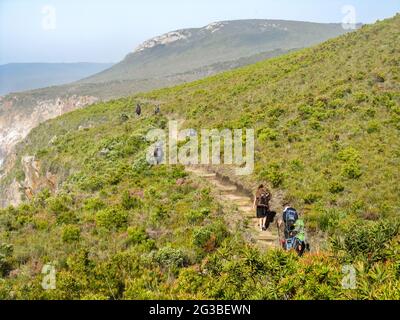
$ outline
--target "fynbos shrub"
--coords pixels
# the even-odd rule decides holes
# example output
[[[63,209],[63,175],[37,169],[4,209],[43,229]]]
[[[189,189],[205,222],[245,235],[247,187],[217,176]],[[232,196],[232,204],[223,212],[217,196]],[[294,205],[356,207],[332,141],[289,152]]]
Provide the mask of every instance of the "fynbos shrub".
[[[80,229],[78,226],[72,225],[68,225],[64,227],[62,231],[62,238],[63,242],[70,243],[75,242],[80,240]]]
[[[127,220],[128,216],[127,212],[120,208],[116,207],[99,211],[96,215],[96,223],[100,226],[105,228],[109,230],[116,230],[125,228],[127,224]]]

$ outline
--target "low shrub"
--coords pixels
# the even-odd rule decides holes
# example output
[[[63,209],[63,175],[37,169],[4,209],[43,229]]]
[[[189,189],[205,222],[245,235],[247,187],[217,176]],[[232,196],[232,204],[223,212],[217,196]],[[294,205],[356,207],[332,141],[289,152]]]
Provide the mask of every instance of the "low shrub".
[[[342,175],[348,178],[353,179],[357,179],[362,176],[362,171],[359,164],[354,161],[351,161],[351,162],[344,164],[342,168]]]
[[[125,191],[122,196],[121,205],[122,205],[124,209],[129,210],[140,207],[141,205],[141,201],[139,198],[131,196],[129,192],[130,191]]]
[[[263,128],[258,134],[258,139],[263,142],[270,141],[276,141],[278,137],[279,133],[276,130],[268,128]]]
[[[190,224],[195,224],[201,222],[209,215],[210,211],[208,208],[200,208],[202,209],[194,210],[190,210],[187,214],[186,212],[185,217]]]
[[[338,181],[331,181],[329,185],[329,192],[333,194],[337,194],[342,192],[346,189],[345,188],[342,183],[341,183]]]
[[[62,230],[62,241],[68,243],[76,242],[80,240],[81,232],[79,226],[73,225],[66,225]]]
[[[214,222],[213,224],[202,227],[196,228],[193,233],[193,244],[198,247],[202,249],[206,252],[212,252],[216,248],[221,245],[222,241],[228,236],[228,232],[224,223],[220,222]]]
[[[172,271],[176,271],[177,269],[186,265],[188,261],[188,257],[187,256],[181,249],[177,249],[169,247],[163,247],[156,252],[155,257],[155,261],[161,265],[162,266]]]
[[[105,208],[106,204],[101,200],[97,198],[88,198],[90,199],[86,199],[82,208],[88,211],[95,212]]]
[[[112,207],[104,210],[99,211],[96,215],[96,222],[98,226],[103,227],[109,230],[117,230],[126,228],[127,224],[128,215],[126,211],[125,211],[121,208],[116,207]]]
[[[316,202],[321,198],[320,194],[313,192],[306,194],[303,199],[305,204],[312,204]]]
[[[128,227],[127,231],[128,235],[128,243],[134,245],[141,244],[149,239],[148,235],[143,227]]]

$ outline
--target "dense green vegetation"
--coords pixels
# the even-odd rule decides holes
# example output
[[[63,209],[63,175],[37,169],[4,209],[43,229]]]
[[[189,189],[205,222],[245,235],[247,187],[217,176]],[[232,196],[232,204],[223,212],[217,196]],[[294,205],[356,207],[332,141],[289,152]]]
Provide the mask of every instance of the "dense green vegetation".
[[[319,220],[322,212],[336,219],[356,217],[371,219],[396,215],[400,208],[400,169],[400,57],[398,32],[400,25],[400,18],[397,14],[395,18],[364,27],[359,31],[345,35],[315,47],[255,64],[251,66],[178,87],[140,95],[140,97],[162,101],[165,107],[189,120],[188,126],[196,128],[253,128],[257,131],[256,156],[256,170],[250,181],[267,180],[273,187],[285,190],[289,201],[306,212],[313,227],[324,227]]]
[[[18,148],[17,158],[33,154],[40,161],[42,173],[51,172],[60,178],[58,194],[43,190],[25,204],[0,211],[0,299],[173,299],[400,299],[400,290],[399,177],[400,152],[399,37],[400,16],[390,19],[312,48],[190,84],[91,106],[47,122],[36,128]],[[149,166],[144,158],[148,144],[142,136],[151,128],[165,128],[167,120],[163,117],[152,115],[154,101],[161,102],[163,112],[186,118],[189,126],[227,128],[255,127],[258,133],[255,173],[241,182],[247,186],[265,179],[274,190],[283,190],[287,198],[304,213],[308,229],[322,231],[329,237],[328,250],[299,257],[276,249],[262,253],[243,236],[246,231],[240,223],[233,229],[228,229],[225,222],[229,217],[213,196],[213,192],[199,181],[188,176],[181,166]],[[42,290],[43,264],[53,264],[57,270],[57,289]],[[347,290],[342,285],[346,275],[342,268],[350,264],[356,269],[356,288]],[[144,101],[144,116],[139,120],[134,115],[135,101]],[[24,176],[18,160],[14,169],[5,181]]]

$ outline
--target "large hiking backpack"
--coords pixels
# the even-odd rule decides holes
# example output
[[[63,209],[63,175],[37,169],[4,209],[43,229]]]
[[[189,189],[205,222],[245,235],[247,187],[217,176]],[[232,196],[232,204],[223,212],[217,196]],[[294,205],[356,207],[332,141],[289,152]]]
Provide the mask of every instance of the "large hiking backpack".
[[[298,215],[297,211],[293,208],[287,208],[284,213],[283,219],[284,219],[285,224],[289,226],[293,226],[294,224],[298,219]]]
[[[283,241],[283,247],[285,251],[295,250],[297,254],[301,257],[307,249],[307,244],[306,246],[305,242],[300,241],[298,238],[294,237],[289,237]],[[301,249],[300,247],[301,245]]]
[[[284,212],[283,213],[283,219],[285,227],[284,232],[285,239],[287,239],[288,238],[290,233],[294,230],[296,221],[298,220],[298,215],[297,211],[293,208],[286,208]]]

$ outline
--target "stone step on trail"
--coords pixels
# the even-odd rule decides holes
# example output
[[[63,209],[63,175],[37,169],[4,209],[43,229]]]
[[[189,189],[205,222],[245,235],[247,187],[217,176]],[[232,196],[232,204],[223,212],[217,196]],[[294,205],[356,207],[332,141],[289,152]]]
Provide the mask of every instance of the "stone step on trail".
[[[277,241],[269,241],[257,240],[256,243],[258,247],[264,250],[273,249],[279,247],[279,245],[275,242]]]
[[[239,206],[238,209],[239,210],[245,213],[250,213],[250,211],[253,215],[254,216],[256,215],[255,210],[254,208],[253,210],[253,207],[249,205],[245,205],[243,206]]]
[[[237,188],[236,186],[230,186],[224,185],[217,183],[212,183],[218,190],[226,193],[234,192],[238,189]]]
[[[259,240],[270,241],[275,241],[276,239],[276,237],[271,233],[267,231],[263,232],[262,232],[258,235],[257,239]]]
[[[226,194],[226,198],[232,201],[237,202],[242,202],[242,201],[246,203],[247,204],[252,200],[248,197],[237,195],[232,194],[228,194],[227,196]]]
[[[209,179],[216,178],[216,174],[214,173],[204,173],[199,177],[207,178]]]
[[[237,200],[230,202],[240,207],[241,206],[246,206],[248,204],[248,200]]]
[[[214,173],[206,173],[196,172],[192,172],[195,174],[199,177],[204,178],[210,179],[212,178],[216,178],[216,174]]]

